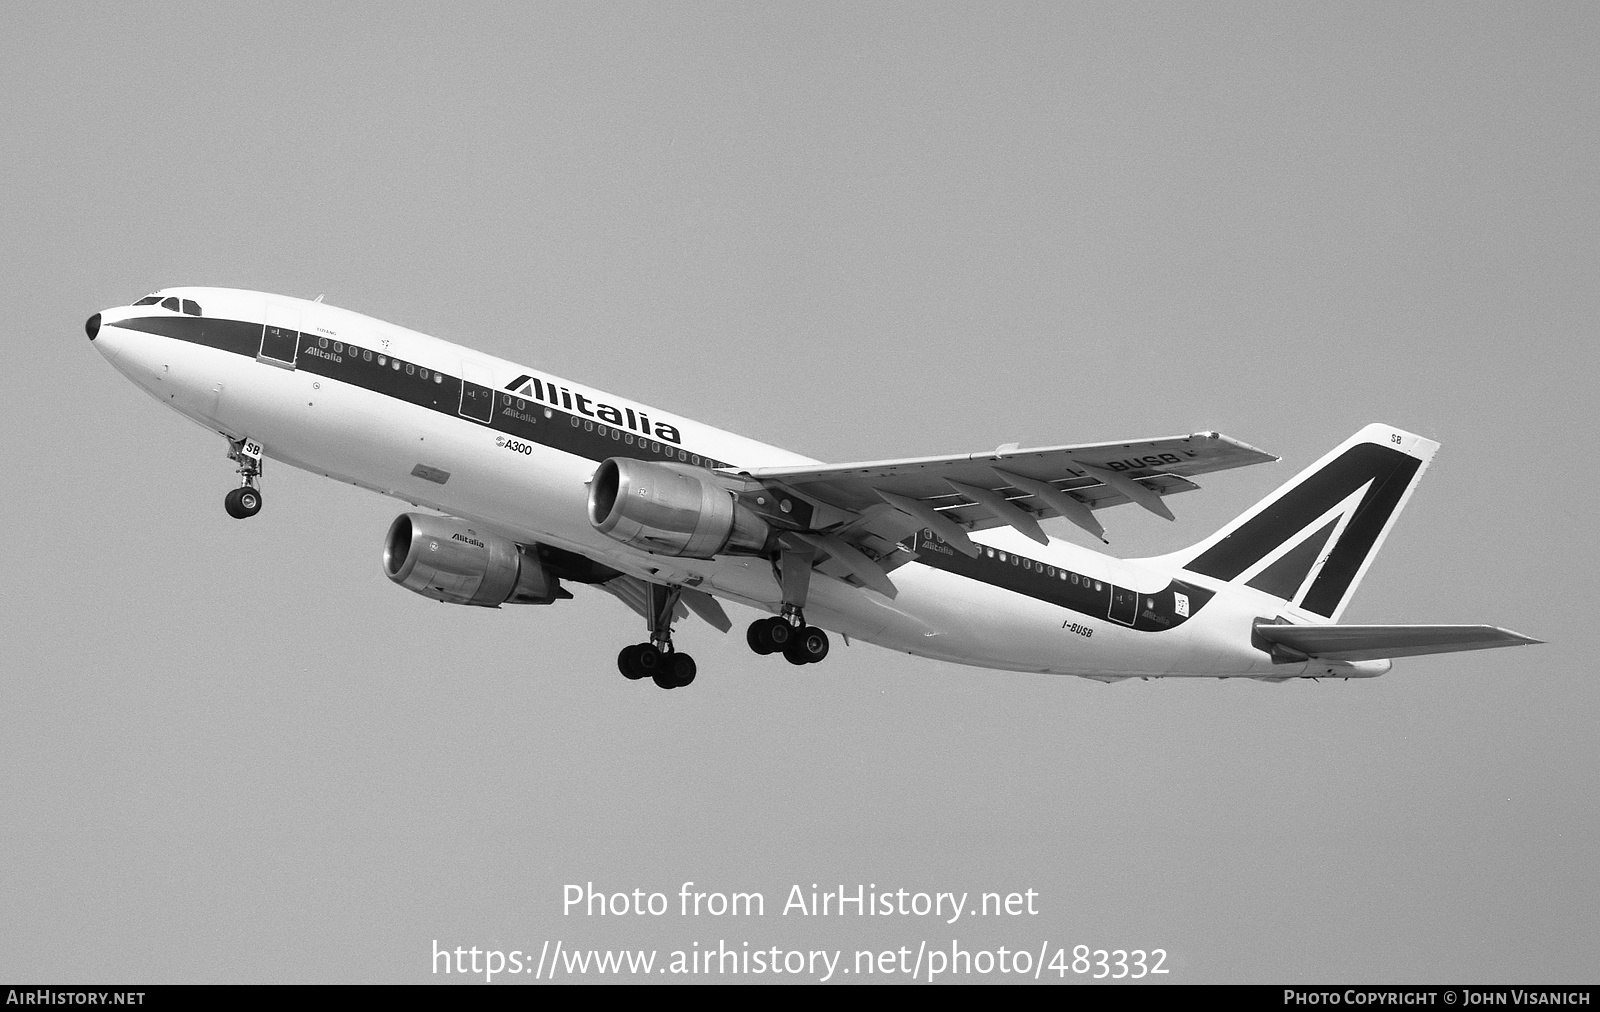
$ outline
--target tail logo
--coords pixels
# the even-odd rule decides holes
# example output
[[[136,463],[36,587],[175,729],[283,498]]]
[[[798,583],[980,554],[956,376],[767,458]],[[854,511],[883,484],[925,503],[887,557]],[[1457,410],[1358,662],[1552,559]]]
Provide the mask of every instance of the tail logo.
[[[1298,484],[1283,492],[1184,567],[1191,571],[1229,582],[1242,579],[1251,587],[1295,603],[1313,614],[1331,618],[1360,574],[1422,464],[1417,457],[1377,443],[1365,442],[1356,444]]]

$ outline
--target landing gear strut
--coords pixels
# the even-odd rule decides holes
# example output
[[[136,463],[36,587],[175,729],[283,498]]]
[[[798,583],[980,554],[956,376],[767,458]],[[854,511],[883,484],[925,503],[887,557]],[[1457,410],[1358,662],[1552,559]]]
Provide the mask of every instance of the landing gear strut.
[[[781,652],[790,663],[798,666],[823,660],[829,652],[829,640],[824,630],[805,624],[803,608],[808,595],[809,581],[815,550],[811,545],[797,540],[784,540],[779,561],[779,577],[783,592],[781,615],[752,622],[747,631],[747,643],[754,652],[762,655]]]
[[[694,681],[697,671],[696,663],[690,655],[676,651],[671,640],[671,627],[681,594],[681,588],[650,584],[649,589],[649,603],[651,631],[651,641],[624,647],[618,656],[618,669],[630,681],[649,677],[661,688],[668,689],[687,686]]]
[[[237,462],[241,485],[225,496],[225,508],[229,515],[237,519],[244,519],[255,516],[261,510],[262,498],[258,484],[263,468],[261,443],[246,437],[238,440],[229,439],[229,459]]]

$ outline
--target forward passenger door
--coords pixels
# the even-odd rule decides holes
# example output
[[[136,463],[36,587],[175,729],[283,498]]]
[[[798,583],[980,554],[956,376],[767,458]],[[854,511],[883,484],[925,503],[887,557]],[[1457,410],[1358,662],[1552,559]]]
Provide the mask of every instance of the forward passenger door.
[[[257,360],[263,363],[289,369],[296,369],[299,338],[300,315],[299,310],[269,303],[266,307],[260,347]]]

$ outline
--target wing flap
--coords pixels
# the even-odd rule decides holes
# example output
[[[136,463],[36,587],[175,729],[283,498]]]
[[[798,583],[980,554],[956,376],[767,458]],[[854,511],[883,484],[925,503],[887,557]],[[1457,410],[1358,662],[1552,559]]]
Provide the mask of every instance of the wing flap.
[[[1544,642],[1502,628],[1486,625],[1339,625],[1317,626],[1279,625],[1257,622],[1255,632],[1260,638],[1310,657],[1329,660],[1359,661],[1533,644]]]
[[[682,604],[703,620],[721,632],[728,633],[733,623],[719,602],[709,594],[684,586],[680,591]]]

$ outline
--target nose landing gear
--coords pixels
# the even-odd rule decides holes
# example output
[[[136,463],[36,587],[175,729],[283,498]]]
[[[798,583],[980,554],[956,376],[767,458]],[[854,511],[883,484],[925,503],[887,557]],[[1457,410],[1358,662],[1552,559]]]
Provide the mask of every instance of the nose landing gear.
[[[225,498],[225,508],[228,514],[237,519],[246,519],[254,516],[261,510],[262,498],[258,485],[263,468],[261,444],[253,439],[246,438],[238,440],[229,439],[228,458],[238,464],[237,472],[240,476],[241,486],[230,492]]]
[[[237,519],[245,519],[256,515],[261,507],[261,496],[258,490],[252,487],[239,487],[228,493],[225,499],[225,508],[228,514]]]

